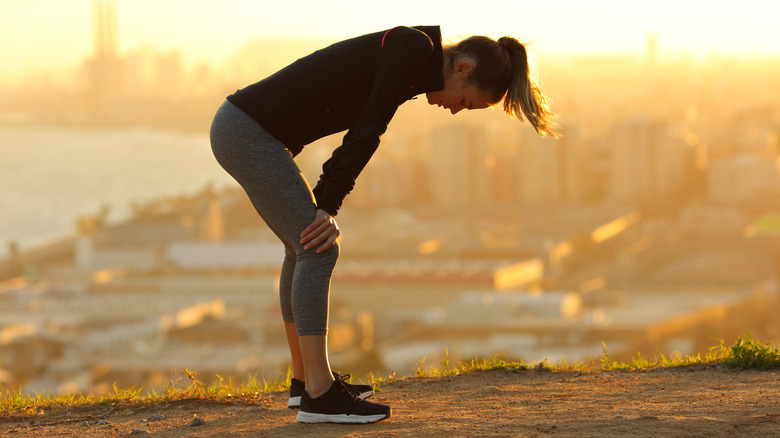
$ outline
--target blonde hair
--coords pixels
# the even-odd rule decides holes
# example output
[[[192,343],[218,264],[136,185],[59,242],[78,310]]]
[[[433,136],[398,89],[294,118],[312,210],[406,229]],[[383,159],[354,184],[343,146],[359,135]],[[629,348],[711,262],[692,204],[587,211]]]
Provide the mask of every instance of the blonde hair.
[[[454,60],[458,57],[464,56],[472,59],[476,64],[469,78],[469,82],[492,95],[494,102],[499,102],[503,97],[503,108],[507,114],[522,121],[524,115],[540,136],[550,135],[555,138],[560,137],[554,120],[555,114],[550,111],[548,97],[540,87],[533,64],[529,57],[525,46],[513,37],[505,36],[496,41],[484,36],[472,36],[446,48],[446,52],[450,57],[451,65],[455,64]]]

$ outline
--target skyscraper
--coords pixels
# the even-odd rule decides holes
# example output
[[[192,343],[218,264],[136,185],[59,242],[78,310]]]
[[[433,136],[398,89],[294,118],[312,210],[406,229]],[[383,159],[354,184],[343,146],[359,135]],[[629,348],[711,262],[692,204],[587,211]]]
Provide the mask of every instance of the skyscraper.
[[[93,9],[94,54],[96,58],[112,57],[116,57],[118,52],[117,25],[117,10],[115,0],[94,0]]]
[[[86,95],[88,104],[92,111],[92,118],[103,118],[107,117],[108,102],[117,96],[122,88],[120,59],[118,55],[117,26],[117,10],[115,0],[94,0],[93,7],[93,39],[94,52],[84,65],[86,81]]]

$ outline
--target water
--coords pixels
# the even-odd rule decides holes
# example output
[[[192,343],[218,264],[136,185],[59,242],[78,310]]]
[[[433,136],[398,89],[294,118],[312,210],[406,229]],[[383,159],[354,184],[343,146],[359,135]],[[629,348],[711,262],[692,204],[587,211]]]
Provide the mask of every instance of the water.
[[[205,185],[212,184],[218,189],[235,183],[216,162],[210,149],[208,136],[203,134],[184,134],[140,128],[125,129],[78,130],[59,127],[0,127],[0,256],[8,255],[8,244],[13,241],[23,250],[75,232],[77,217],[97,213],[105,206],[110,207],[109,222],[121,221],[131,214],[131,205],[167,196],[190,195],[202,190]]]

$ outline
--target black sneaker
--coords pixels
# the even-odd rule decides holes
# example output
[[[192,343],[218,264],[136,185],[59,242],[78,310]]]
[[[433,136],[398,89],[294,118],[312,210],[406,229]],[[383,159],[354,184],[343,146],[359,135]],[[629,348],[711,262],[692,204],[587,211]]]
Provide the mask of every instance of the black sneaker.
[[[390,417],[391,409],[387,406],[366,401],[358,397],[357,393],[350,389],[345,382],[345,377],[339,376],[325,393],[318,397],[313,399],[304,391],[301,399],[300,410],[297,416],[297,421],[303,423],[371,423],[383,420]]]
[[[300,380],[293,378],[292,377],[290,387],[290,394],[288,402],[288,408],[295,409],[300,407],[301,402],[301,398],[305,390],[305,383]],[[374,393],[373,387],[369,385],[354,384],[346,383],[350,376],[349,374],[342,377],[338,374],[334,372],[333,374],[335,379],[341,379],[345,381],[345,385],[351,390],[357,393],[357,398],[364,399],[371,397]]]

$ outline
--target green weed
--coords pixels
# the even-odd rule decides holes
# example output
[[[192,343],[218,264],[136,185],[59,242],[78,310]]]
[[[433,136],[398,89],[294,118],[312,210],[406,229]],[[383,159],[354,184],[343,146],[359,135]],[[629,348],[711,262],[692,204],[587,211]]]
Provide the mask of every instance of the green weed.
[[[496,355],[491,359],[489,360],[485,358],[480,359],[475,357],[475,358],[468,362],[460,362],[459,365],[463,373],[475,371],[482,371],[501,370],[509,372],[514,372],[528,370],[530,367],[522,361],[512,361],[502,358],[498,355]]]
[[[288,389],[292,373],[288,367],[287,373],[272,380],[250,374],[245,382],[238,383],[218,375],[213,383],[208,384],[200,380],[197,371],[185,369],[182,376],[172,377],[159,394],[153,390],[143,395],[143,388],[134,387],[123,389],[114,384],[112,393],[100,396],[76,394],[53,395],[46,393],[25,394],[18,390],[7,390],[0,385],[0,416],[29,416],[40,415],[60,409],[99,404],[157,404],[193,398],[222,402],[268,403],[267,394]],[[662,355],[651,360],[638,353],[627,363],[614,360],[603,342],[603,351],[597,363],[592,359],[590,364],[577,363],[569,365],[564,359],[554,365],[545,360],[532,365],[527,364],[520,360],[508,360],[497,355],[490,359],[476,357],[469,361],[453,363],[447,348],[443,360],[438,368],[427,367],[425,356],[418,362],[415,372],[415,377],[452,377],[462,373],[497,370],[516,372],[532,370],[547,372],[574,371],[586,372],[623,370],[630,371],[646,371],[662,368],[702,364],[723,364],[737,371],[748,369],[764,370],[780,368],[780,349],[755,341],[749,333],[745,339],[739,337],[733,346],[729,347],[721,340],[719,344],[712,347],[702,358],[701,354],[670,359]],[[384,378],[368,375],[368,382],[374,386],[396,378],[393,373]]]
[[[727,366],[737,370],[752,369],[763,370],[780,368],[780,349],[774,348],[767,344],[765,345],[752,339],[752,336],[748,333],[746,341],[739,337],[734,345],[730,348],[731,354],[724,362]],[[721,347],[725,348],[721,341]]]
[[[416,366],[415,375],[415,376],[419,378],[423,378],[428,376],[428,368],[425,363],[427,356],[424,356],[423,358],[419,360]]]
[[[457,367],[451,364],[448,349],[445,348],[445,359],[442,361],[441,366],[443,368],[436,369],[434,375],[446,377],[451,377],[459,374],[460,372]]]

